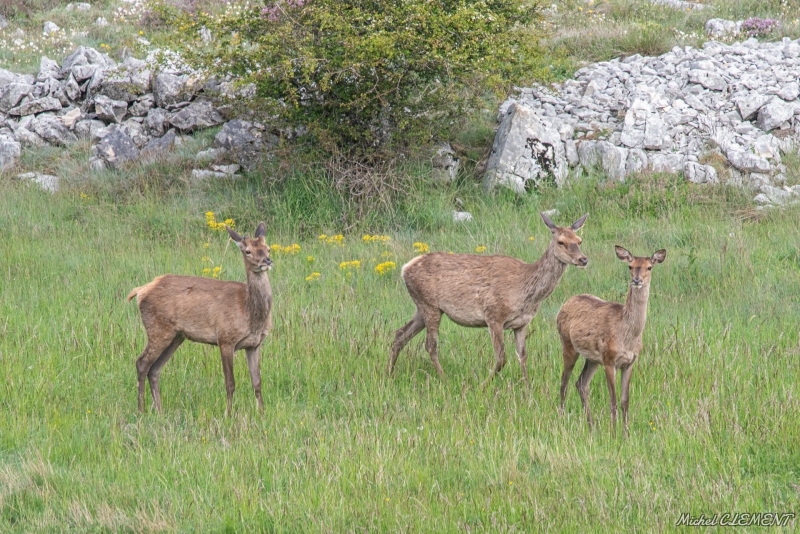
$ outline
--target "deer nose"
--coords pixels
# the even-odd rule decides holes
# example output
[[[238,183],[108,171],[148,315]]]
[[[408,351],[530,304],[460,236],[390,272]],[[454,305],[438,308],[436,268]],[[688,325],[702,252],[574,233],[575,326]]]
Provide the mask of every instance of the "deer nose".
[[[640,277],[635,277],[632,279],[632,283],[635,285],[640,285],[644,282],[643,281]]]
[[[265,258],[264,262],[267,266],[271,266],[273,262],[272,261],[270,258]]]
[[[579,259],[578,262],[580,266],[586,266],[588,263],[588,258],[584,256]]]

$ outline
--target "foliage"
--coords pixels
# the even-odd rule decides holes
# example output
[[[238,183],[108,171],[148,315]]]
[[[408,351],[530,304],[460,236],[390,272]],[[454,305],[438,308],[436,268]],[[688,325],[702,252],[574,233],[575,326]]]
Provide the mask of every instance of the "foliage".
[[[535,40],[528,28],[536,19],[539,8],[528,0],[453,0],[434,2],[423,0],[280,0],[264,8],[246,3],[231,3],[219,14],[173,10],[169,14],[176,23],[184,53],[200,68],[220,78],[232,77],[255,86],[257,99],[248,103],[280,127],[308,128],[324,146],[335,151],[393,146],[434,138],[455,126],[468,108],[492,91],[504,92],[510,83],[524,75],[536,55]],[[160,10],[171,10],[163,3]]]

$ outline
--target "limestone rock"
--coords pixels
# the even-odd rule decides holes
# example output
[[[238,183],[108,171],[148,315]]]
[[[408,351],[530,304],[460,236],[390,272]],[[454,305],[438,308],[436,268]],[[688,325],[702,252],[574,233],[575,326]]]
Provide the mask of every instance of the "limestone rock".
[[[269,149],[277,145],[278,138],[258,128],[251,122],[235,119],[226,123],[214,138],[213,148],[222,148],[228,151],[229,155],[247,171],[252,171]]]
[[[95,110],[97,117],[101,120],[108,122],[121,123],[127,112],[127,102],[122,100],[113,100],[107,96],[103,95],[99,95],[94,98]]]
[[[785,122],[793,117],[795,108],[791,105],[778,98],[775,98],[767,104],[760,108],[758,114],[758,118],[755,125],[762,130],[769,131],[780,127]]]
[[[150,87],[151,70],[146,62],[130,57],[122,63],[106,70],[104,79],[98,93],[108,97],[113,100],[132,102],[149,91]]]
[[[197,100],[179,111],[170,115],[168,120],[172,126],[184,132],[190,132],[201,129],[204,129],[221,124],[225,121],[208,100]]]
[[[41,113],[48,111],[57,111],[63,108],[62,107],[61,103],[58,99],[50,97],[43,97],[45,98],[31,99],[26,102],[24,101],[18,106],[8,110],[8,114],[14,116],[23,116]]]
[[[32,124],[31,130],[37,134],[46,141],[51,144],[57,146],[64,146],[77,141],[77,137],[66,127],[58,117],[54,115],[45,114],[37,117]]]
[[[33,84],[15,82],[11,82],[3,86],[0,98],[0,113],[8,113],[9,110],[17,106],[23,98],[31,94],[34,88]]]
[[[684,174],[687,180],[699,184],[708,183],[715,184],[719,182],[716,170],[715,168],[709,165],[705,165],[695,162],[686,162],[685,167]]]
[[[29,181],[36,184],[44,190],[53,193],[57,192],[60,187],[60,181],[59,177],[35,172],[30,172],[16,175],[17,180]]]
[[[21,153],[21,147],[20,143],[10,138],[0,135],[0,171],[8,169],[18,164]]]
[[[147,143],[142,150],[142,154],[150,156],[162,155],[171,150],[176,146],[178,138],[174,130],[170,129],[164,136],[158,138],[154,138]]]
[[[116,128],[103,138],[95,147],[95,155],[105,163],[110,168],[118,168],[124,163],[136,160],[139,156],[139,151],[131,138],[125,132],[123,128]]]
[[[452,182],[456,179],[460,164],[460,159],[456,156],[449,143],[445,143],[436,149],[431,161],[433,169],[433,175],[436,180],[443,182]]]
[[[510,107],[498,130],[489,160],[483,182],[484,188],[488,190],[500,184],[522,194],[530,185],[536,185],[543,180],[552,180],[558,185],[563,184],[568,172],[565,150],[558,131],[552,124],[535,114],[531,108],[515,102]]]
[[[153,85],[153,93],[156,105],[161,108],[165,108],[180,103],[189,101],[191,98],[191,93],[188,88],[189,75],[176,75],[165,72],[161,72],[155,77]]]

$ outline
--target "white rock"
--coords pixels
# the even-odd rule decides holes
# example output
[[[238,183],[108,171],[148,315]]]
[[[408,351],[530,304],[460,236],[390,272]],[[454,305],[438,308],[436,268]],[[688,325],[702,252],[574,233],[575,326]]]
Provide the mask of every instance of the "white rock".
[[[81,117],[81,112],[79,108],[76,108],[59,117],[65,127],[70,128],[74,125],[77,120]]]
[[[557,185],[561,185],[567,177],[568,169],[564,146],[559,133],[551,122],[538,116],[533,109],[522,104],[514,103],[508,107],[507,113],[497,132],[483,182],[484,188],[488,190],[498,185],[508,187],[519,193],[524,192],[531,182],[534,185],[550,176]]]
[[[193,169],[191,175],[192,179],[199,180],[204,180],[212,178],[226,178],[231,176],[225,173],[217,171]]]
[[[452,216],[454,222],[463,222],[472,221],[473,217],[471,213],[463,211],[458,211],[454,210]]]
[[[60,179],[56,176],[33,172],[29,172],[16,175],[16,180],[21,180],[30,181],[36,184],[46,191],[53,193],[58,192]]]
[[[797,82],[792,82],[783,86],[779,92],[777,93],[780,98],[786,101],[795,101],[800,95],[800,87]]]
[[[782,124],[790,119],[794,116],[794,106],[785,102],[782,99],[776,98],[759,109],[758,118],[756,122],[756,126],[765,131],[769,131],[782,126]]]
[[[211,165],[211,169],[218,172],[221,172],[228,175],[232,175],[240,170],[241,166],[237,164],[232,164],[228,165]]]
[[[56,24],[50,21],[46,21],[43,26],[43,35],[48,36],[52,34],[56,33],[61,29]]]

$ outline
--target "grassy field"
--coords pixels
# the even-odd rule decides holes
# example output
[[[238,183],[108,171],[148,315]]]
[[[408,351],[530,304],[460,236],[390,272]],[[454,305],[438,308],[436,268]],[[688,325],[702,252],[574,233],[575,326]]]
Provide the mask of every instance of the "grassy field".
[[[408,531],[582,531],[670,529],[682,512],[797,512],[800,502],[798,307],[800,265],[798,208],[763,213],[750,210],[747,196],[735,190],[691,186],[677,177],[651,177],[616,186],[593,180],[519,199],[504,194],[483,198],[475,186],[464,184],[455,190],[425,186],[402,207],[346,232],[341,245],[317,238],[341,233],[332,216],[325,222],[325,198],[334,213],[335,195],[317,190],[320,212],[303,205],[303,191],[314,191],[312,178],[267,187],[256,177],[206,190],[178,184],[167,194],[156,189],[74,188],[55,196],[6,180],[0,181],[0,411],[0,531]],[[510,254],[533,262],[550,238],[536,211],[557,207],[562,225],[589,211],[582,249],[592,262],[587,270],[570,269],[533,322],[528,341],[531,390],[526,390],[514,357],[487,392],[479,389],[493,359],[488,333],[442,322],[440,352],[447,379],[437,378],[419,336],[401,355],[394,378],[384,374],[393,331],[410,318],[414,309],[396,270],[380,276],[373,266],[388,260],[400,265],[415,255],[414,242],[426,242],[432,250]],[[261,350],[265,413],[258,414],[243,357],[237,354],[234,416],[226,419],[222,373],[217,348],[185,343],[162,373],[163,415],[136,413],[135,362],[146,341],[135,304],[123,300],[131,288],[165,272],[200,275],[204,268],[222,267],[222,279],[244,280],[239,253],[206,224],[206,210],[250,233],[260,219],[267,222],[269,243],[300,246],[299,253],[274,253],[275,329]],[[571,386],[565,417],[557,413],[561,355],[554,320],[560,304],[573,294],[589,292],[606,299],[623,300],[629,275],[612,250],[617,242],[642,255],[666,247],[668,260],[654,270],[645,346],[631,382],[631,438],[611,438],[607,394],[602,378],[595,377],[590,401],[600,426],[589,432],[575,390]],[[477,218],[470,224],[448,222],[447,210],[455,192]],[[364,233],[390,236],[388,243],[363,241]],[[341,261],[361,260],[360,269],[341,270]]]
[[[0,532],[538,532],[670,531],[682,514],[800,511],[800,340],[798,336],[800,280],[800,206],[774,211],[755,211],[749,191],[687,184],[680,176],[643,176],[615,185],[593,175],[562,190],[545,189],[520,198],[506,192],[484,196],[472,174],[492,142],[494,105],[453,143],[466,165],[457,185],[430,186],[427,165],[410,162],[390,170],[407,191],[365,206],[341,196],[318,164],[281,159],[246,178],[211,185],[188,180],[196,151],[209,146],[213,132],[199,133],[159,163],[97,173],[89,172],[90,145],[25,151],[19,167],[0,177]],[[526,389],[507,334],[508,365],[485,392],[479,388],[494,361],[488,331],[467,329],[442,321],[439,356],[447,379],[438,379],[419,335],[401,355],[393,378],[384,373],[394,333],[415,311],[398,273],[423,242],[430,250],[512,255],[533,262],[541,256],[550,237],[537,212],[554,207],[563,226],[588,212],[581,249],[591,260],[587,270],[570,269],[532,323],[528,340],[531,389]],[[222,369],[217,348],[186,342],[160,375],[164,414],[137,413],[135,362],[146,342],[136,305],[124,301],[130,289],[166,272],[245,280],[240,254],[224,234],[206,224],[209,210],[218,221],[233,218],[238,231],[249,234],[264,219],[273,253],[274,330],[261,349],[265,413],[258,413],[243,356],[237,353],[233,416],[226,417]],[[616,243],[641,256],[665,247],[668,259],[654,269],[644,350],[632,376],[629,438],[611,437],[607,390],[601,373],[592,381],[591,406],[599,427],[589,432],[576,390],[570,386],[565,416],[557,413],[562,354],[554,320],[561,303],[581,292],[621,302],[627,290],[628,270],[613,254]],[[781,35],[800,36],[798,3],[773,0],[708,1],[708,10],[682,12],[635,0],[603,2],[559,1],[546,13],[543,49],[553,60],[547,79],[567,78],[582,63],[630,53],[657,54],[677,45],[699,45],[706,18],[774,17],[783,21]],[[90,12],[66,11],[57,0],[24,0],[0,6],[12,23],[0,33],[0,68],[36,73],[41,53],[60,60],[79,43],[104,49],[119,60],[126,47],[141,58],[148,47],[169,43],[170,28],[145,15],[146,2],[96,1]],[[63,190],[55,196],[9,178],[25,170],[55,173],[63,179]],[[450,215],[457,197],[476,220],[454,224]],[[54,20],[65,31],[49,37],[40,36],[43,21]],[[799,182],[797,155],[787,155],[790,184]],[[185,5],[219,9],[219,3],[186,1]],[[108,19],[106,28],[92,24],[99,15]],[[17,27],[28,36],[15,45]]]

